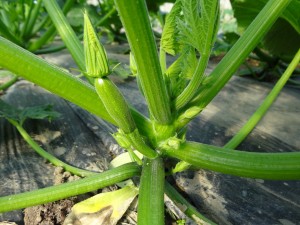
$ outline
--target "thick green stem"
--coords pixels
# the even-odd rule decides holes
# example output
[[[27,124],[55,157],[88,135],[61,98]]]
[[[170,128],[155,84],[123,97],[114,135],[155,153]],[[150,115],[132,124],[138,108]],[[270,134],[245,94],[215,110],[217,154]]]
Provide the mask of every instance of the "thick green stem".
[[[25,50],[0,36],[0,66],[1,66],[22,77],[34,83],[63,98],[72,102],[107,121],[115,125],[117,125],[109,114],[100,100],[94,88],[76,77],[55,66],[48,63],[44,60]],[[152,127],[149,120],[135,110],[131,108],[132,114],[140,132],[144,135],[151,135]]]
[[[114,124],[115,124],[114,120],[110,117],[102,103],[99,99],[93,87],[72,75],[55,66],[48,63],[42,59],[12,43],[0,37],[0,65],[14,73],[40,86],[45,88],[49,91],[54,93],[72,102],[93,113]]]
[[[248,135],[254,128],[257,124],[263,117],[278,95],[292,74],[294,70],[297,66],[300,60],[300,48],[284,73],[278,81],[272,90],[260,106],[247,122],[239,131],[224,147],[230,149],[235,149]]]
[[[198,167],[236,176],[277,180],[293,180],[300,179],[300,152],[276,153],[266,153],[248,152],[232,150],[214,146],[193,142],[186,142],[179,147],[179,149],[165,149],[165,153],[169,156],[177,158]]]
[[[46,203],[51,202],[78,195],[97,190],[102,188],[133,177],[140,174],[140,167],[134,163],[130,163],[110,170],[75,181],[54,186],[36,190],[19,194],[0,197],[0,213],[24,208],[32,206]]]
[[[276,20],[286,7],[292,0],[270,0],[266,5],[261,11],[255,19],[236,43],[225,56],[213,71],[210,76],[209,82],[201,88],[199,94],[192,100],[191,105],[197,105],[203,108],[214,98],[228,81],[241,64],[243,63],[246,58],[251,52],[258,44],[261,39],[267,32],[271,27]]]
[[[139,77],[145,98],[148,104],[149,109],[152,116],[159,124],[168,124],[172,122],[169,98],[166,87],[164,83],[163,77],[159,61],[156,44],[154,38],[151,27],[145,1],[143,0],[115,0],[120,17],[124,27],[125,27],[126,33],[131,49],[136,61]]]
[[[97,173],[98,172],[94,172],[82,169],[77,168],[67,164],[60,160],[55,157],[49,153],[47,152],[36,143],[30,136],[22,126],[17,123],[13,121],[9,120],[17,129],[26,142],[41,156],[53,164],[53,165],[62,167],[67,171],[71,172],[73,174],[83,177],[93,175]]]
[[[165,191],[169,198],[170,198],[174,201],[175,205],[176,205],[182,209],[184,209],[183,212],[189,217],[199,224],[205,224],[216,225],[216,224],[198,212],[199,211],[181,195],[172,185],[167,182],[165,184]]]
[[[144,161],[141,179],[141,182],[139,190],[138,209],[138,225],[164,225],[164,181],[165,177],[163,161],[161,157],[157,157],[156,159],[152,160],[146,158]]]

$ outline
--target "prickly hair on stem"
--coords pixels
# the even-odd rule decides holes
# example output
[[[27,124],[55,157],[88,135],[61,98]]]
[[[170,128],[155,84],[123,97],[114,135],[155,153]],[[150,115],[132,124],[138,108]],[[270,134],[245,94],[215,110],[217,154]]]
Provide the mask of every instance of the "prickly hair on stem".
[[[97,78],[103,77],[109,75],[111,71],[110,71],[106,52],[104,48],[100,42],[91,22],[88,15],[87,11],[85,11],[84,14],[84,50],[86,69],[86,74],[89,76]]]

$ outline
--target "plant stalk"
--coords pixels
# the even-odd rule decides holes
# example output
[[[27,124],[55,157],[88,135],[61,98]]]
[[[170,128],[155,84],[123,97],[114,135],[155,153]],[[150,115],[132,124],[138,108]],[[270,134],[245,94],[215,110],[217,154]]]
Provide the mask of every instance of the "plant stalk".
[[[125,28],[127,37],[136,62],[139,77],[145,98],[149,108],[151,116],[160,124],[170,124],[172,119],[171,114],[169,98],[166,87],[164,83],[163,77],[158,56],[157,49],[150,23],[145,1],[143,0],[114,0],[122,22]]]
[[[0,66],[1,66],[22,77],[73,103],[111,123],[116,125],[116,123],[109,114],[100,100],[95,90],[92,86],[69,73],[55,66],[50,64],[44,60],[1,37],[0,38]],[[149,136],[153,135],[152,130],[152,126],[149,120],[135,109],[131,108],[131,111],[138,128],[142,135]]]
[[[24,21],[24,25],[25,26],[21,27],[21,35],[19,36],[24,37],[25,37],[27,29],[28,29],[30,18],[31,18],[32,12],[35,6],[35,4],[32,0],[32,2],[28,2],[30,6],[28,11],[26,10],[25,9],[25,4],[23,4],[23,9]]]
[[[175,205],[179,206],[180,208],[184,209],[183,211],[185,214],[196,222],[199,222],[196,224],[205,224],[216,225],[216,224],[198,212],[199,211],[181,195],[170,183],[166,182],[165,185],[165,191],[169,198],[170,198],[174,201]]]
[[[140,167],[133,163],[129,163],[113,169],[103,172],[99,174],[90,176],[86,178],[50,187],[40,189],[32,191],[8,196],[0,197],[0,213],[14,210],[21,209],[32,206],[52,202],[73,196],[82,194],[106,187],[133,177],[140,174]]]
[[[37,2],[32,4],[34,4],[34,6],[32,10],[28,16],[28,23],[24,32],[24,37],[23,35],[24,40],[28,40],[31,37],[34,26],[38,17],[42,2],[42,0],[37,0]]]
[[[85,71],[84,54],[83,47],[72,28],[71,27],[64,15],[62,11],[55,0],[43,0],[43,2],[47,10],[47,11],[53,22],[62,39],[66,45],[70,52],[73,58],[80,69],[80,70]]]
[[[12,85],[17,81],[19,77],[15,75],[14,74],[13,78],[12,78],[7,82],[1,85],[0,86],[0,91],[4,90],[8,88]]]
[[[33,51],[34,54],[38,55],[43,54],[47,54],[57,52],[62,50],[66,48],[66,46],[67,45],[63,44],[56,46],[44,48],[36,50],[33,49],[37,49],[37,46],[34,45],[37,43],[33,43],[33,44],[29,50],[32,51]]]
[[[196,69],[191,80],[188,85],[184,90],[175,100],[175,104],[176,110],[178,110],[185,106],[195,95],[201,84],[203,80],[206,67],[208,63],[209,58],[209,54],[202,54]]]
[[[37,40],[29,45],[28,50],[32,52],[34,52],[39,49],[45,44],[52,38],[54,38],[54,37],[56,33],[56,29],[54,25],[52,24],[42,36]],[[62,12],[63,12],[65,16],[69,10],[70,10],[74,3],[74,0],[67,0],[63,7]],[[41,29],[42,26],[36,31],[37,33],[39,29]],[[41,54],[40,52],[39,54]]]
[[[73,174],[83,177],[90,176],[98,173],[82,169],[77,168],[73,166],[67,164],[55,157],[46,151],[37,144],[30,136],[22,126],[15,122],[11,120],[8,121],[13,124],[17,129],[26,142],[41,156],[47,160],[51,163],[56,166],[59,166],[65,168],[63,169],[70,172]]]
[[[164,181],[165,177],[163,161],[161,157],[156,157],[158,158],[152,160],[147,158],[144,160],[142,173],[141,178],[141,182],[139,190],[138,207],[138,225],[164,225]]]
[[[249,152],[226,149],[219,147],[193,142],[187,142],[180,145],[179,149],[175,149],[169,148],[164,150],[167,156],[174,157],[198,167],[236,176],[255,178],[277,180],[295,180],[300,179],[300,152],[276,153],[265,153]]]
[[[40,58],[16,45],[1,37],[0,38],[0,65],[14,73],[21,76],[27,80],[32,82],[72,102],[93,113],[114,124],[115,124],[114,120],[110,117],[102,103],[99,99],[93,87],[74,76],[64,71],[56,66],[50,64]]]

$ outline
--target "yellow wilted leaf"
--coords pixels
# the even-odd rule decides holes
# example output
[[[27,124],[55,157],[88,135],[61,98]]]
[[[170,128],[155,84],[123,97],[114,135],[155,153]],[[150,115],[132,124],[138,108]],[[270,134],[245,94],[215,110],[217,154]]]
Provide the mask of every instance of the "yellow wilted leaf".
[[[77,225],[90,225],[94,224],[101,225],[115,225],[120,219],[124,214],[138,193],[138,188],[132,185],[128,185],[121,189],[114,191],[105,193],[101,193],[81,202],[74,205],[71,212],[68,216],[63,225],[79,224]]]

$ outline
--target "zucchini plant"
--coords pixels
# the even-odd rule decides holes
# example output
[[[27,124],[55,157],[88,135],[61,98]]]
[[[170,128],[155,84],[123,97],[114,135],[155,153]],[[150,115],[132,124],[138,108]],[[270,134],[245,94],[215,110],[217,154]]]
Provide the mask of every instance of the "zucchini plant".
[[[293,180],[300,179],[300,152],[278,153],[262,153],[234,150],[251,130],[263,115],[297,65],[300,59],[299,50],[280,81],[261,108],[259,108],[255,117],[246,124],[241,133],[223,148],[189,141],[185,136],[188,123],[202,111],[224,86],[269,29],[290,2],[290,0],[269,0],[241,37],[211,73],[207,75],[205,71],[218,30],[219,8],[219,0],[177,0],[166,20],[160,43],[159,54],[151,28],[145,0],[114,0],[130,45],[132,55],[131,67],[137,78],[138,85],[146,101],[149,111],[149,118],[143,115],[129,105],[109,77],[113,71],[108,64],[105,50],[99,41],[86,14],[85,15],[84,48],[69,48],[73,56],[77,57],[75,61],[80,63],[79,68],[88,79],[88,83],[49,63],[0,36],[0,65],[20,76],[76,104],[84,109],[117,126],[119,130],[113,135],[118,143],[128,151],[132,162],[99,174],[82,173],[86,178],[68,183],[29,192],[0,198],[0,212],[4,212],[53,201],[65,198],[101,188],[140,175],[138,210],[138,224],[164,224],[164,192],[176,202],[187,206],[186,213],[199,223],[214,223],[200,214],[166,182],[166,159],[173,158],[177,163],[173,171],[181,171],[192,165],[231,175],[254,178],[284,180],[289,179]],[[166,65],[166,54],[174,55],[175,61],[170,66]],[[66,43],[76,39],[71,32],[66,36]],[[48,9],[55,5],[56,0],[48,0]],[[134,149],[144,156],[141,161]],[[57,9],[50,13],[55,16]]]
[[[16,1],[0,1],[0,35],[15,43],[32,52],[36,52],[51,41],[53,40],[56,35],[56,30],[50,19],[46,14],[43,4],[43,0],[33,1]],[[74,0],[66,0],[62,9],[65,15],[71,9],[75,2]],[[43,52],[52,51],[54,49],[47,49],[47,51],[44,48]]]

